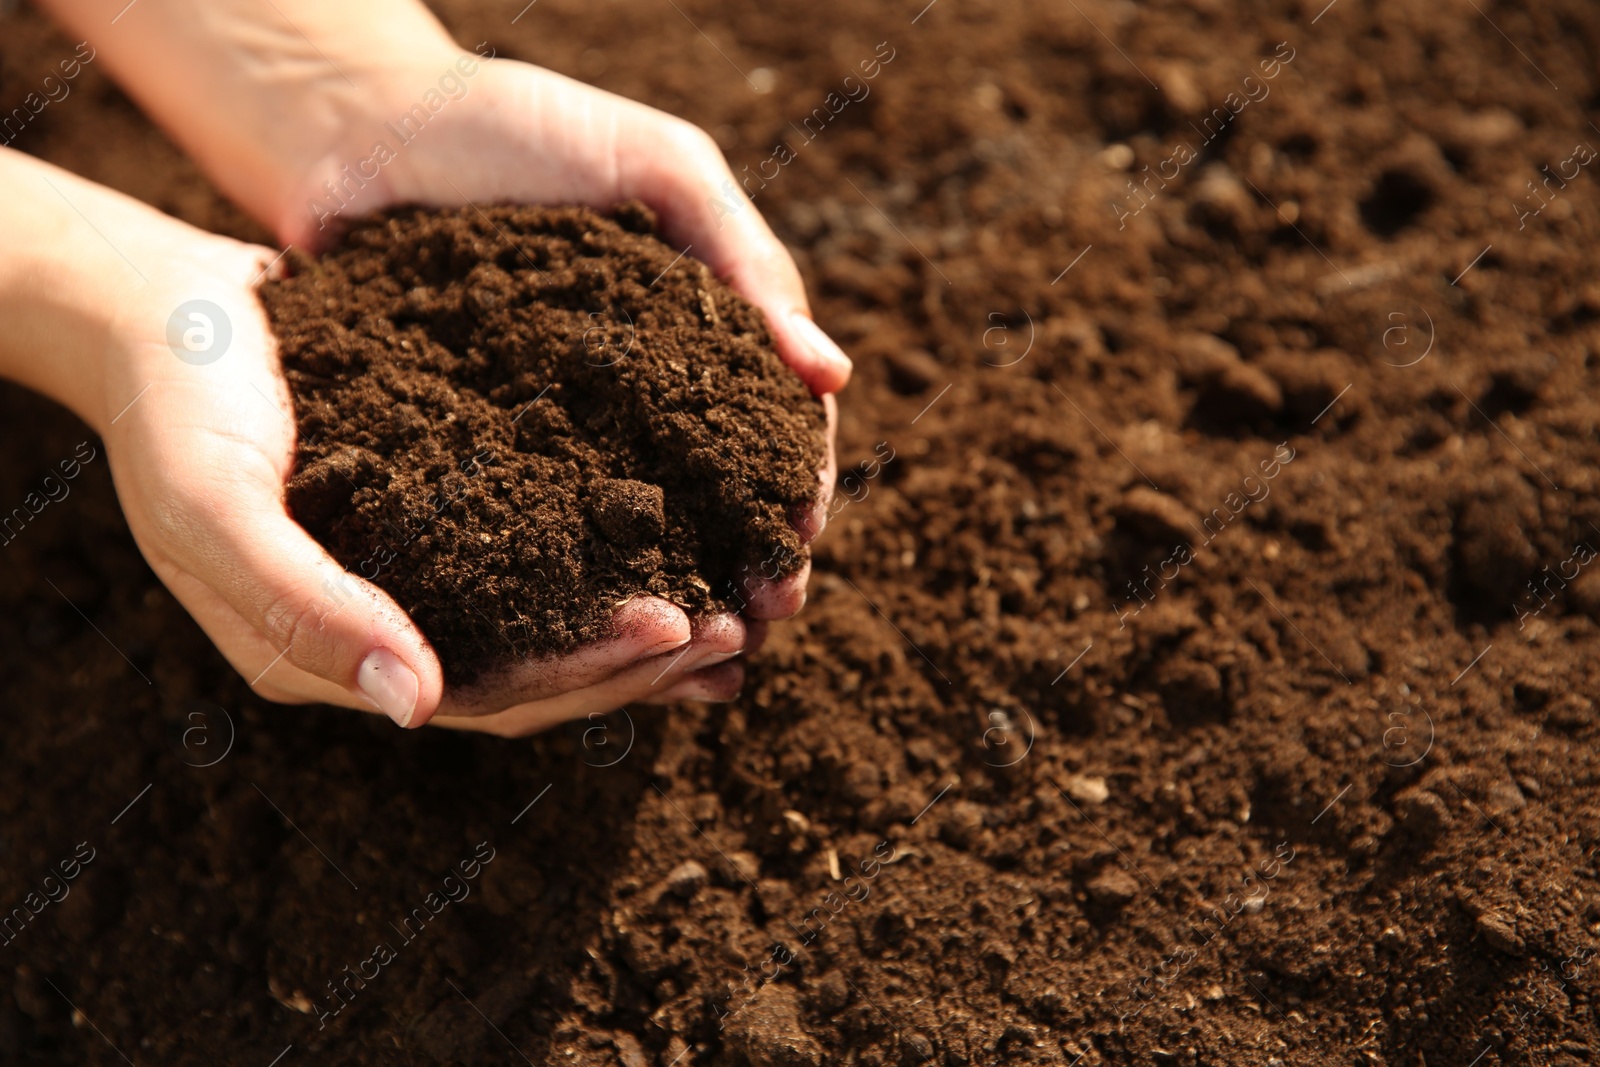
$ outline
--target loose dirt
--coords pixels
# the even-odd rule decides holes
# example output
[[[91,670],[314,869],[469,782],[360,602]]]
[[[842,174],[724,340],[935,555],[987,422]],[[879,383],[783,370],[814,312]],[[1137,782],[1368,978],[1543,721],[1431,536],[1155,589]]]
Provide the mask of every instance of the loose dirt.
[[[448,684],[471,683],[486,669],[610,636],[610,612],[634,594],[662,596],[695,613],[739,609],[746,577],[792,574],[805,556],[789,515],[815,499],[826,427],[822,406],[776,355],[760,315],[694,259],[656,239],[650,212],[632,204],[611,220],[584,209],[469,208],[448,212],[404,210],[357,223],[325,257],[290,253],[287,278],[263,285],[262,295],[280,344],[297,416],[300,445],[288,496],[291,512],[350,572],[376,582],[415,619],[441,656]]]

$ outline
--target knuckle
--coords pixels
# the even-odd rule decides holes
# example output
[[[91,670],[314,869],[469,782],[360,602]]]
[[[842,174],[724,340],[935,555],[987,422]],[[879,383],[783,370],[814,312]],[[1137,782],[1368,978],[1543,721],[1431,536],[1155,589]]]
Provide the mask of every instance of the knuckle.
[[[721,149],[707,131],[691,123],[683,121],[674,121],[666,131],[667,146],[682,158],[686,159],[698,167],[727,169]]]
[[[324,615],[319,607],[298,592],[282,595],[270,602],[261,615],[260,629],[263,635],[279,653],[285,653],[285,658],[298,664],[305,662],[314,643],[324,629]]]

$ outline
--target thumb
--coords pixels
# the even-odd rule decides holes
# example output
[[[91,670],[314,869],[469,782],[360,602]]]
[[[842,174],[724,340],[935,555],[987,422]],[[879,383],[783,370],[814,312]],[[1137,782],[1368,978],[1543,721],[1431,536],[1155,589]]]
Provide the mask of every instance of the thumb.
[[[340,688],[358,704],[377,708],[403,727],[423,726],[438,708],[443,692],[442,668],[433,649],[400,607],[385,592],[345,570],[280,507],[259,507],[234,516],[214,532],[207,549],[189,569],[234,609],[264,644],[257,659],[263,659],[250,683],[272,685],[272,673],[285,664]]]

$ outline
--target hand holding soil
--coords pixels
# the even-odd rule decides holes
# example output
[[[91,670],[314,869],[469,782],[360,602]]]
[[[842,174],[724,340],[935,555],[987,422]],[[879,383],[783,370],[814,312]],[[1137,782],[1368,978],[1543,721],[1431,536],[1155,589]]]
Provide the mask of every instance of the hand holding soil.
[[[1575,1067],[1600,1049],[1600,567],[1600,289],[1597,8],[1593,3],[787,3],[428,0],[463,46],[406,4],[40,0],[0,6],[0,141],[0,233],[0,372],[74,405],[95,431],[23,387],[0,388],[0,652],[8,653],[0,857],[0,1063],[902,1067],[1400,1064]],[[756,644],[761,621],[722,585],[754,554],[779,578],[802,537],[785,522],[811,482],[824,361],[807,355],[788,263],[735,192],[743,186],[795,250],[822,317],[864,361],[840,412],[840,475],[802,621],[772,629],[759,655],[684,669]],[[570,725],[518,744],[270,703],[256,693],[365,706],[359,665],[380,646],[418,672],[414,712],[511,732],[642,692],[746,675],[738,700]],[[495,51],[580,76],[715,129],[735,179],[678,122],[499,59]],[[557,664],[467,706],[500,650]],[[772,461],[730,465],[717,443],[773,449]],[[632,589],[620,642],[592,643]],[[767,313],[770,349],[737,292]]]
[[[21,251],[0,278],[3,303],[17,327],[0,345],[7,373],[69,406],[103,436],[129,526],[150,564],[257,692],[274,700],[379,709],[407,727],[430,722],[514,735],[637,700],[726,699],[739,689],[741,668],[727,661],[759,643],[765,620],[794,613],[804,601],[804,543],[817,533],[832,479],[831,396],[848,379],[849,362],[812,322],[794,263],[747,201],[732,216],[717,217],[729,173],[712,141],[684,122],[527,65],[475,57],[455,47],[422,7],[358,4],[331,11],[296,2],[287,16],[342,77],[334,86],[286,47],[255,42],[241,55],[231,41],[271,42],[273,12],[196,17],[186,4],[168,5],[105,44],[103,60],[224,190],[292,247],[325,250],[359,217],[398,203],[464,208],[455,217],[480,230],[498,203],[582,203],[605,209],[636,199],[659,215],[664,236],[692,257],[660,271],[697,272],[699,259],[762,312],[776,352],[822,402],[790,390],[789,402],[827,414],[828,445],[809,457],[823,472],[809,507],[795,492],[795,474],[751,511],[725,492],[721,503],[767,528],[753,541],[720,529],[724,586],[761,543],[785,561],[755,580],[711,591],[691,545],[662,596],[645,596],[649,567],[634,559],[635,590],[620,573],[602,591],[622,602],[608,615],[589,601],[567,627],[524,629],[508,646],[517,665],[445,662],[375,572],[353,576],[288,515],[283,495],[296,459],[295,409],[255,287],[286,268],[276,251],[216,237],[11,151],[0,153],[0,177],[14,194],[3,221]],[[749,378],[767,336],[757,318],[707,277],[696,291]],[[597,527],[654,521],[626,499],[652,489],[616,466],[570,501]],[[325,479],[361,471],[335,431],[309,445]],[[113,13],[103,3],[46,5],[74,29]],[[197,306],[208,332],[183,359],[172,341]],[[163,270],[153,278],[119,254],[118,247],[138,247]],[[62,355],[48,364],[33,359],[29,343],[48,335]],[[788,503],[793,531],[772,527],[773,508]],[[683,516],[671,500],[661,510],[662,533]],[[305,363],[304,391],[326,387]],[[451,460],[481,471],[476,450]],[[570,551],[589,551],[579,530]],[[441,627],[449,612],[431,604]]]
[[[760,639],[759,621],[791,615],[803,603],[808,541],[821,526],[827,408],[775,355],[760,316],[695,261],[656,239],[649,211],[632,203],[608,218],[584,209],[505,207],[396,211],[363,221],[326,257],[290,256],[288,277],[262,287],[300,419],[299,465],[289,484],[290,511],[351,572],[389,592],[428,636],[459,703],[490,707],[527,693],[577,690],[568,677],[643,641],[669,646],[638,668],[641,678],[699,661],[690,679],[653,699],[729,698],[739,689],[741,667],[724,661]],[[695,644],[678,636],[693,620]]]

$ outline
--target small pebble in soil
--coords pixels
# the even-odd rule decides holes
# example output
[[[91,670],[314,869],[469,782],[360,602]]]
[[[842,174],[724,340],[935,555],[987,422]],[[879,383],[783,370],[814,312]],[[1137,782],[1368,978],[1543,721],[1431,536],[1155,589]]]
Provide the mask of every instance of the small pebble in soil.
[[[1138,895],[1139,885],[1132,875],[1119,868],[1111,867],[1103,870],[1086,884],[1085,888],[1091,899],[1098,904],[1113,907],[1121,907],[1129,903]]]
[[[697,861],[687,860],[675,867],[667,876],[665,882],[666,888],[675,895],[685,899],[692,899],[707,883],[710,877],[707,869]]]
[[[1479,915],[1476,924],[1478,933],[1491,948],[1511,956],[1523,956],[1527,950],[1524,940],[1517,931],[1515,921],[1500,912],[1488,911]]]
[[[1110,791],[1104,778],[1099,776],[1074,774],[1064,778],[1063,785],[1066,793],[1075,801],[1081,804],[1097,805],[1106,802],[1110,795]]]

